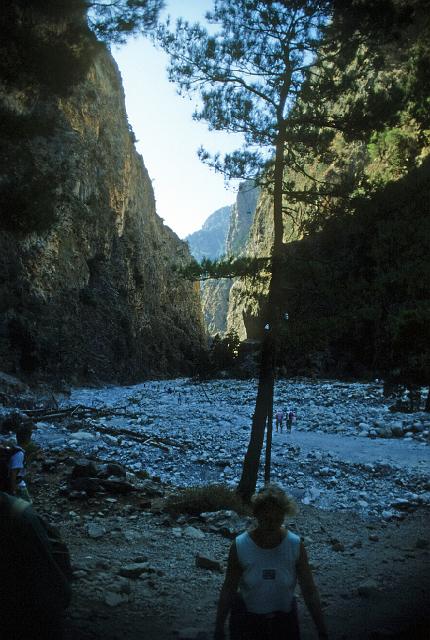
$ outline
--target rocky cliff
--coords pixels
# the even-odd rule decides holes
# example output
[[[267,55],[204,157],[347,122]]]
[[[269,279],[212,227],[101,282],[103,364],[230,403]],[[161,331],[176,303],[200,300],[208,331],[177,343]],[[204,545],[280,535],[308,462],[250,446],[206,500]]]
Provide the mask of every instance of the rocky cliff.
[[[225,253],[226,247],[227,233],[228,233],[232,206],[226,206],[217,210],[207,218],[201,229],[187,236],[185,239],[189,246],[191,253],[196,260],[200,261],[204,258],[216,259],[220,257]]]
[[[230,219],[227,236],[223,253],[227,256],[239,256],[243,252],[254,217],[259,191],[250,181],[240,184],[235,203],[231,208]],[[218,333],[224,334],[227,330],[227,313],[229,306],[229,298],[233,280],[229,279],[222,279],[209,281],[202,283],[202,303],[206,324],[209,332],[212,336]]]
[[[227,315],[227,331],[236,331],[241,341],[248,339],[261,339],[262,323],[262,309],[267,297],[269,282],[269,274],[263,272],[259,278],[246,278],[236,279],[232,285],[229,295]],[[271,255],[273,240],[273,202],[269,193],[262,191],[256,204],[256,209],[241,252],[244,255],[251,257],[267,257]],[[290,242],[298,237],[297,232],[289,220],[284,218],[284,242]]]
[[[175,266],[189,260],[188,247],[157,217],[152,185],[142,159],[135,150],[133,134],[128,126],[120,75],[110,53],[101,47],[82,80],[66,95],[57,95],[29,82],[16,88],[9,82],[0,86],[1,109],[11,121],[49,123],[49,131],[1,129],[2,147],[0,193],[1,215],[0,255],[0,353],[3,370],[76,380],[88,377],[110,380],[129,380],[159,374],[171,374],[188,371],[202,346],[203,324],[198,289],[176,277]]]

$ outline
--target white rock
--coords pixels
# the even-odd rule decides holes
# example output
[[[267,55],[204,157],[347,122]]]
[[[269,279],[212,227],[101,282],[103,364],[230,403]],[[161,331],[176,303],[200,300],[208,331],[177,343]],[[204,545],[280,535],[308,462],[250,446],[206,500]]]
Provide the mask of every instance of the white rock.
[[[104,594],[104,598],[103,599],[105,603],[106,604],[111,607],[115,607],[123,603],[128,602],[128,597],[124,594],[109,591]]]
[[[102,537],[106,534],[106,530],[105,527],[97,523],[89,523],[87,526],[87,534],[90,538],[97,539]]]
[[[70,437],[71,440],[86,441],[95,440],[97,439],[95,435],[95,434],[89,432],[81,431],[77,431],[79,432],[72,433]]]
[[[184,535],[195,539],[204,539],[205,537],[205,533],[200,530],[194,527],[190,526],[189,526],[184,529]]]

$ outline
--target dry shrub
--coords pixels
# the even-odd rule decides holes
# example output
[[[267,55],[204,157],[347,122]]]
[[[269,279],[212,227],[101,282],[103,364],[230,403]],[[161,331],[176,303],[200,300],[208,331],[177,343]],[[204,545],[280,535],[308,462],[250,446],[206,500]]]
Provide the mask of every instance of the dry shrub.
[[[249,514],[249,508],[243,502],[237,493],[233,490],[224,485],[218,484],[210,485],[191,487],[180,490],[177,493],[169,495],[165,503],[165,510],[172,515],[186,514],[195,515],[205,512],[210,512],[222,510],[232,510],[240,514]]]

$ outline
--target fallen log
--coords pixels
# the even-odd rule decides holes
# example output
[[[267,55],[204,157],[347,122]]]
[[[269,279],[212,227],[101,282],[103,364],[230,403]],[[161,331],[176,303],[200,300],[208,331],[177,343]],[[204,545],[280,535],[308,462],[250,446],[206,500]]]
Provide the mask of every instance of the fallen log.
[[[89,418],[98,418],[115,416],[118,417],[128,417],[128,413],[122,411],[107,409],[99,409],[82,405],[75,405],[75,406],[60,410],[55,410],[47,412],[42,415],[39,414],[40,409],[28,410],[24,413],[30,417],[36,418],[40,421],[46,421],[64,419],[68,417],[72,417],[81,420]],[[117,437],[122,436],[140,441],[144,445],[155,446],[168,453],[170,447],[182,450],[188,449],[189,445],[174,442],[170,439],[135,431],[130,429],[108,427],[104,425],[92,425],[85,425],[85,429],[91,429]]]

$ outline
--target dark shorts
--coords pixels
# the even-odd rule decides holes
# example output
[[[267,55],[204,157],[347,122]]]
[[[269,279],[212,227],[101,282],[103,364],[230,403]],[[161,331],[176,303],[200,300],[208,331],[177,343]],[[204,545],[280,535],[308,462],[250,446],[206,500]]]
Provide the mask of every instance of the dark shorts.
[[[300,640],[300,635],[296,602],[294,601],[291,612],[287,613],[280,611],[262,615],[248,612],[241,598],[238,596],[231,610],[229,627],[230,629],[230,640]]]

